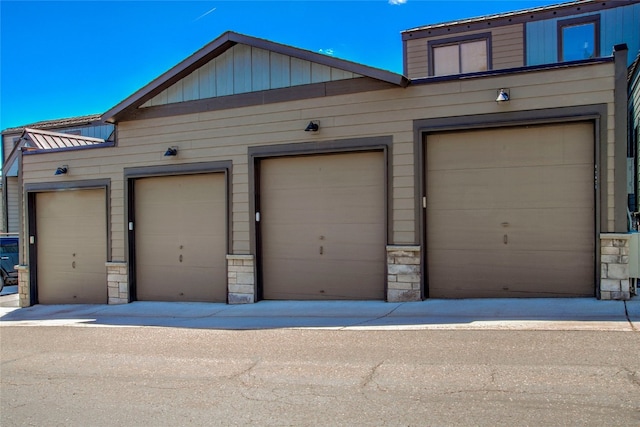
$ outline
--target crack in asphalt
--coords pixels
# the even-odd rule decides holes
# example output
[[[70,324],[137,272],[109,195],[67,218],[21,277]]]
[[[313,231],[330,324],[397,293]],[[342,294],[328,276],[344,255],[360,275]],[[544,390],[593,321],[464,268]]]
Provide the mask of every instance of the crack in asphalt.
[[[638,332],[638,327],[637,329],[632,321],[631,321],[628,310],[627,303],[626,301],[623,301],[624,305],[625,315],[626,319],[630,326],[633,332]]]
[[[633,371],[629,368],[623,367],[622,370],[625,374],[626,373],[627,377],[633,386],[640,387],[640,375],[638,371]]]
[[[260,362],[262,360],[258,359],[257,358],[250,366],[243,370],[235,374],[226,377],[226,378],[231,380],[235,379],[240,378],[245,375],[250,373]],[[242,384],[246,386],[250,385],[245,381],[241,379]]]
[[[371,368],[370,372],[365,376],[361,384],[361,388],[366,388],[373,380],[374,376],[375,376],[378,369],[381,365],[385,363],[384,359]]]
[[[389,316],[398,309],[406,303],[398,303],[398,305],[388,312],[383,315],[380,316],[372,319],[368,319],[358,323],[340,328],[340,330],[344,330],[344,329],[352,327],[365,325],[368,323],[376,321],[385,318]]]

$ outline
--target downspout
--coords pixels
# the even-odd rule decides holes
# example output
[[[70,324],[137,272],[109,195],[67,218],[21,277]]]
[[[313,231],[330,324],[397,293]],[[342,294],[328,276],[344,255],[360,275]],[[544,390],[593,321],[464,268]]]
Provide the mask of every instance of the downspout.
[[[614,46],[614,106],[614,137],[615,141],[614,154],[614,232],[619,233],[625,233],[629,231],[629,226],[627,216],[628,199],[627,194],[627,90],[627,57],[628,49],[626,44],[620,44]]]

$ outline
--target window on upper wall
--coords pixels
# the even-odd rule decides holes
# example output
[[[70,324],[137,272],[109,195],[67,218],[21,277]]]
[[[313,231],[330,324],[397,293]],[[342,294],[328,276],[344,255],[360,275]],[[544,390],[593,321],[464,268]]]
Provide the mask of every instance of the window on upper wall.
[[[561,62],[587,59],[599,57],[600,53],[600,15],[589,16],[558,21],[558,61]]]
[[[432,76],[439,76],[486,71],[491,68],[490,53],[490,33],[431,41],[428,43],[429,65],[429,74]]]

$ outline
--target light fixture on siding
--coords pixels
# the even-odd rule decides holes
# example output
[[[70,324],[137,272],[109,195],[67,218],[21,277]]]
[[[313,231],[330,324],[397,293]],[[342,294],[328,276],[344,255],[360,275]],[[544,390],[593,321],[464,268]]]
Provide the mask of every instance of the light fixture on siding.
[[[67,174],[69,169],[68,165],[64,165],[60,167],[59,167],[55,170],[54,175],[62,175]]]
[[[308,125],[305,130],[307,132],[318,132],[319,130],[319,121],[310,121]]]
[[[496,100],[496,102],[505,102],[509,101],[510,97],[510,90],[508,89],[504,89],[504,88],[498,90],[498,94]]]
[[[170,147],[165,151],[164,156],[168,157],[177,156],[178,150],[178,148],[174,146],[173,146],[171,147]]]

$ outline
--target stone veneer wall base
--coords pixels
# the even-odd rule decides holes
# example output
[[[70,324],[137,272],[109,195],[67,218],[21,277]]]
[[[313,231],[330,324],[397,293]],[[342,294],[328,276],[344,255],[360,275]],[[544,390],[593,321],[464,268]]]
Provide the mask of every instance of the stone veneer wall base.
[[[421,255],[420,246],[387,246],[387,302],[400,302],[421,301]]]
[[[20,307],[28,307],[31,305],[30,284],[30,274],[29,267],[25,265],[17,265],[16,269],[18,273],[18,282],[19,304]]]
[[[128,278],[127,266],[127,262],[106,262],[107,274],[108,304],[125,304],[130,302]]]
[[[600,235],[600,260],[601,264],[600,287],[600,299],[605,300],[628,300],[631,296],[631,283],[629,275],[629,234],[615,233],[605,233]]]
[[[254,303],[256,299],[255,263],[255,259],[253,255],[227,255],[227,273],[228,295],[228,304],[241,304]]]

